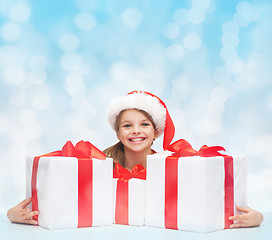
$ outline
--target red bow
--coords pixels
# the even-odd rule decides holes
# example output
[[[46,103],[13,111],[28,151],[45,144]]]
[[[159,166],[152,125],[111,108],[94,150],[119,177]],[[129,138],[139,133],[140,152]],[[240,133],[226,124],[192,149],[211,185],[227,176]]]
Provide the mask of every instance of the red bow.
[[[113,178],[118,178],[122,180],[128,180],[132,178],[136,178],[146,180],[146,169],[140,164],[137,165],[132,168],[132,172],[131,172],[127,169],[123,168],[120,164],[116,163],[115,166],[115,168],[113,172]]]
[[[81,140],[80,142],[79,142],[74,146],[71,141],[67,141],[65,145],[63,146],[62,150],[56,151],[43,155],[41,156],[63,156],[68,157],[87,158],[94,158],[103,160],[106,159],[106,155],[92,144],[90,142]]]
[[[223,156],[225,155],[219,152],[220,151],[225,151],[225,149],[224,148],[220,146],[216,146],[208,147],[207,145],[203,145],[200,149],[199,151],[194,150],[190,144],[190,143],[183,139],[180,139],[170,145],[167,149],[168,150],[175,153],[176,154],[183,157],[190,156],[213,157],[211,156]]]

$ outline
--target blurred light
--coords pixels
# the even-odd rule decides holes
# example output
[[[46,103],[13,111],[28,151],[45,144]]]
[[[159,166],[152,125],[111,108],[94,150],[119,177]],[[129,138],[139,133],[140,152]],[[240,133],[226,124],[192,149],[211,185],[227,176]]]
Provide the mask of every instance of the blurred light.
[[[183,101],[187,99],[191,91],[190,83],[187,77],[185,77],[183,76],[173,80],[172,83],[172,89],[171,93],[173,97],[181,101]]]
[[[234,47],[227,47],[225,46],[221,49],[220,54],[221,58],[226,61],[229,59],[232,59],[238,56],[238,53],[236,48]]]
[[[236,23],[229,21],[230,22],[225,22],[222,26],[222,32],[225,33],[232,32],[236,34],[237,36],[239,32],[239,28]]]
[[[187,9],[179,8],[181,9],[177,9],[174,13],[173,16],[173,20],[178,24],[183,25],[187,24],[189,20],[188,17],[188,11]]]
[[[178,25],[174,23],[170,22],[171,23],[166,23],[163,27],[162,32],[165,37],[169,39],[174,39],[178,37],[180,30]]]
[[[116,62],[111,66],[110,71],[112,77],[117,80],[117,82],[124,83],[131,80],[132,76],[132,71],[130,65],[126,63],[122,62]]]
[[[192,7],[195,8],[199,8],[205,10],[207,10],[209,8],[210,4],[210,0],[192,0]]]
[[[199,48],[201,45],[201,40],[198,34],[192,33],[188,34],[187,34],[184,39],[184,45],[187,49],[191,50],[195,50]]]
[[[46,68],[47,64],[47,60],[45,56],[38,54],[40,55],[33,55],[30,60],[29,62],[29,66],[32,68]]]
[[[223,45],[226,47],[235,47],[237,46],[239,42],[239,38],[238,38],[237,34],[236,34],[232,32],[226,32],[228,33],[224,33],[221,40]]]
[[[0,133],[8,132],[10,123],[10,120],[5,115],[0,113],[0,124],[1,122],[0,127]]]
[[[68,54],[64,54],[61,59],[61,65],[64,70],[69,71],[81,71],[83,67],[82,64],[82,60],[80,55],[79,54],[71,53],[66,53]]]
[[[39,93],[41,94],[37,94],[33,97],[32,102],[33,107],[37,110],[41,111],[45,110],[49,107],[50,103],[50,99],[48,95],[43,93]]]
[[[68,92],[71,96],[83,96],[86,92],[86,91],[85,87],[83,83],[83,79],[81,75],[77,74],[70,74],[66,77],[65,81],[66,85],[66,88]]]
[[[264,68],[266,64],[267,60],[266,62],[265,56],[259,53],[254,53],[250,55],[249,60],[249,66],[254,70],[260,70]]]
[[[25,103],[26,99],[26,92],[24,90],[16,89],[10,92],[9,100],[9,103],[14,106],[21,106]]]
[[[17,4],[11,8],[9,15],[12,21],[19,22],[19,23],[27,21],[29,19],[31,12],[29,5],[28,5],[24,3],[19,3]]]
[[[12,22],[8,22],[4,24],[3,24],[1,29],[1,33],[2,37],[5,41],[14,41],[19,37],[21,33],[21,29],[19,25],[16,23]]]
[[[237,8],[237,12],[240,16],[248,21],[254,21],[258,19],[259,15],[258,10],[252,6],[252,4],[246,1],[243,1],[239,2],[236,8]]]
[[[214,78],[216,81],[222,83],[220,82],[225,82],[230,80],[231,78],[231,74],[229,70],[225,67],[220,67],[216,68],[213,74],[214,76]]]
[[[133,8],[129,8],[124,11],[122,15],[122,19],[125,25],[129,26],[130,27],[134,28],[138,27],[141,23],[143,19],[142,13],[137,9]]]
[[[20,66],[14,65],[12,65],[8,67],[4,70],[3,76],[4,80],[11,85],[19,86],[24,82],[24,78],[25,74],[24,69]]]
[[[1,47],[0,48],[0,65],[1,67],[8,66],[8,67],[13,64],[17,64],[21,57],[21,55],[18,48],[13,45],[5,45]]]
[[[79,40],[78,39],[75,35],[71,34],[63,34],[60,38],[58,43],[60,48],[64,51],[71,52],[69,51],[74,51],[78,48],[79,44]]]
[[[205,12],[200,8],[192,8],[188,13],[188,17],[189,21],[195,24],[198,24],[204,21],[205,19]]]
[[[173,61],[179,61],[183,58],[184,54],[184,50],[182,46],[177,44],[173,44],[171,45],[167,48],[166,53],[167,57]]]
[[[45,70],[38,68],[34,68],[36,69],[32,69],[29,74],[29,79],[32,83],[37,84],[41,84],[46,80],[47,76],[47,74]]]
[[[272,109],[272,93],[271,93],[267,96],[266,100],[266,104],[271,111]]]
[[[233,73],[237,73],[241,72],[244,66],[244,65],[241,59],[237,57],[232,57],[234,58],[230,58],[226,60],[226,66],[229,70],[229,71]]]
[[[96,9],[99,5],[99,0],[91,0],[93,1],[87,0],[75,0],[75,4],[77,8],[83,11],[90,11]]]
[[[211,94],[211,98],[215,100],[217,103],[220,102],[224,103],[228,98],[228,92],[223,87],[219,86],[220,87],[216,87],[212,90]]]
[[[233,18],[233,22],[237,24],[240,28],[246,27],[248,26],[250,22],[246,19],[242,17],[242,16],[237,13],[235,14],[234,14]]]
[[[210,115],[208,115],[205,120],[205,127],[208,133],[211,134],[218,134],[222,131],[223,127],[222,122],[222,116],[216,116],[218,115],[213,116],[212,114]]]
[[[26,126],[34,124],[34,122],[35,122],[37,118],[36,114],[33,110],[29,109],[24,109],[24,111],[23,109],[19,115],[19,119],[22,124]]]
[[[41,138],[43,133],[43,130],[41,126],[36,123],[34,123],[32,124],[27,126],[25,130],[26,135],[29,140],[37,140]]]
[[[71,108],[80,113],[80,115],[85,117],[88,121],[92,120],[96,117],[97,111],[97,110],[94,106],[90,104],[86,98],[82,97],[76,97],[71,100]]]
[[[77,15],[75,19],[76,26],[82,30],[86,31],[90,30],[95,27],[96,23],[96,20],[94,16],[90,13],[86,12],[82,12]]]

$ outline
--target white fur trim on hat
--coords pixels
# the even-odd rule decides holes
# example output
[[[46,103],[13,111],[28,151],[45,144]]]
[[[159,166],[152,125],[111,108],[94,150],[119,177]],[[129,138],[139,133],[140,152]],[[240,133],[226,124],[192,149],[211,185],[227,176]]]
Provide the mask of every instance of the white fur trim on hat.
[[[156,97],[146,94],[148,93],[140,92],[134,92],[134,93],[119,97],[113,100],[112,101],[109,106],[108,111],[108,121],[114,130],[115,126],[116,119],[119,114],[122,110],[133,109],[143,110],[149,114],[153,120],[156,126],[156,128],[158,132],[158,136],[162,135],[164,131],[166,118],[166,109],[160,102]]]

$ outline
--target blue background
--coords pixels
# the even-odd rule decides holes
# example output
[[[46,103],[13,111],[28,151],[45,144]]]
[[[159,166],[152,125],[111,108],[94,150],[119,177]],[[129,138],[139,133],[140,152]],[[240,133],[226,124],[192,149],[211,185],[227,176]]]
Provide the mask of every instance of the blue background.
[[[161,97],[167,105],[176,127],[176,139],[185,138],[197,149],[204,145],[223,145],[228,153],[248,155],[249,162],[248,193],[250,206],[261,211],[272,211],[272,126],[271,122],[272,108],[272,93],[271,66],[272,54],[271,1],[259,0],[245,1],[195,0],[173,1],[151,0],[124,1],[96,0],[57,0],[38,1],[0,0],[0,160],[0,212],[4,213],[25,197],[25,155],[37,155],[60,149],[67,140],[71,140],[75,143],[82,139],[90,141],[102,150],[117,141],[115,135],[107,122],[106,108],[112,98],[136,89],[149,91]],[[154,147],[157,151],[161,151],[161,139],[157,139]]]

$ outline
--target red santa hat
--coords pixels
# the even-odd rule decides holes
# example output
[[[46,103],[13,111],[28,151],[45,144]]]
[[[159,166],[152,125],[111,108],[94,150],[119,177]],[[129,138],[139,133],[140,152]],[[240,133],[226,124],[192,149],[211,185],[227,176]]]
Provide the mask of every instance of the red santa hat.
[[[124,110],[131,109],[135,109],[142,110],[148,113],[151,117],[156,126],[156,130],[158,131],[158,136],[161,136],[164,132],[163,147],[165,150],[170,144],[174,136],[175,128],[172,120],[170,116],[167,108],[164,102],[158,97],[148,92],[142,91],[133,91],[124,96],[119,97],[113,100],[110,104],[108,110],[108,118],[109,122],[114,130],[116,119],[120,112]]]

